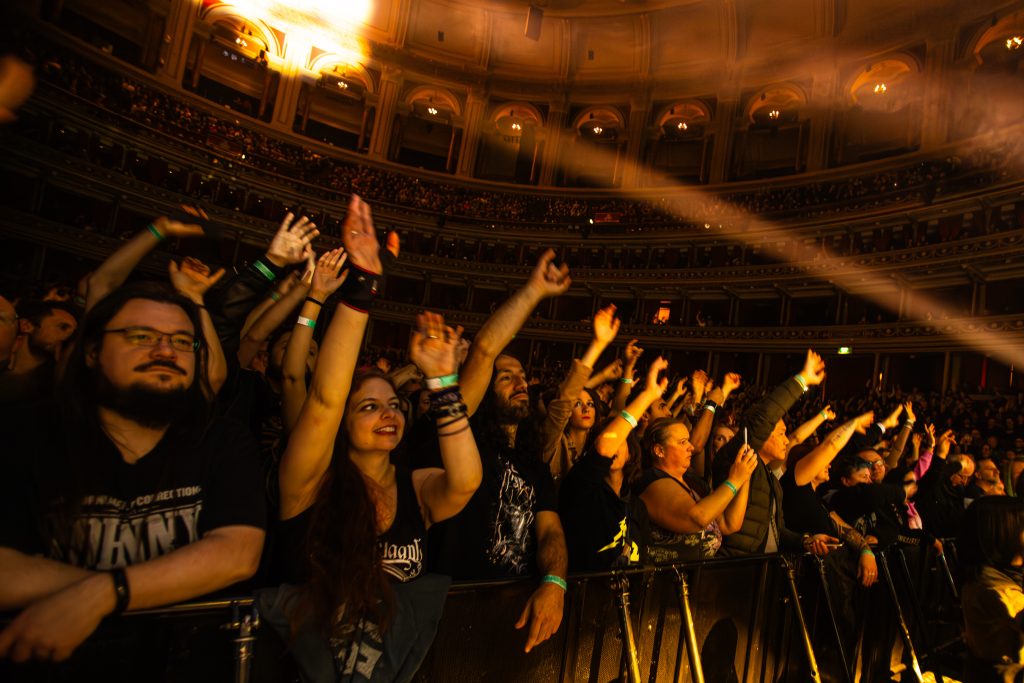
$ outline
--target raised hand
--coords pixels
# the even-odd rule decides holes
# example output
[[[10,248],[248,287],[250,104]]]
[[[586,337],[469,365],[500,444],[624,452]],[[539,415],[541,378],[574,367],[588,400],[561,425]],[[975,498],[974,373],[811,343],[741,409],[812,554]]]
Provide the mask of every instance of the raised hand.
[[[321,255],[313,270],[310,296],[322,302],[337,290],[346,279],[348,272],[341,270],[347,260],[347,254],[343,248],[337,248]]]
[[[319,233],[315,225],[305,216],[294,219],[293,213],[287,212],[277,232],[273,237],[266,253],[266,257],[270,262],[279,267],[295,264],[307,259],[312,250],[310,243]]]
[[[901,404],[896,407],[882,423],[885,429],[891,429],[897,426],[899,422],[899,417],[905,407]]]
[[[204,230],[200,225],[173,220],[165,216],[160,216],[153,221],[153,225],[165,238],[172,237],[193,237],[204,236]]]
[[[931,423],[925,425],[925,433],[927,437],[928,441],[928,447],[932,448],[936,445],[935,429],[935,425]]]
[[[912,402],[908,400],[903,404],[903,408],[907,419],[912,422],[916,422],[916,417],[913,411],[912,406]]]
[[[690,382],[695,394],[698,395],[702,395],[709,381],[709,377],[705,371],[701,369],[698,369],[693,371],[690,377]]]
[[[808,387],[820,384],[825,379],[825,363],[821,356],[810,349],[808,349],[804,367],[799,373]]]
[[[741,375],[735,372],[725,373],[722,382],[721,389],[726,399],[729,395],[741,385]]]
[[[567,291],[571,283],[568,265],[564,264],[560,267],[555,266],[553,262],[556,255],[554,249],[548,249],[539,259],[526,284],[543,298],[560,295]]]
[[[855,428],[857,432],[863,434],[866,430],[874,421],[874,411],[869,411],[854,418]]]
[[[458,366],[458,350],[463,330],[461,326],[454,329],[446,325],[443,316],[430,312],[418,314],[416,327],[411,331],[409,351],[410,358],[427,378],[440,377],[456,373]]]
[[[620,379],[623,375],[623,365],[621,359],[616,359],[603,369],[603,376],[606,381],[614,381]]]
[[[380,257],[380,245],[377,239],[370,208],[358,195],[352,194],[342,229],[342,237],[344,246],[353,265],[372,273],[379,274],[383,272],[383,268]]]
[[[594,316],[593,323],[593,334],[595,341],[600,342],[606,345],[610,344],[616,338],[620,325],[620,321],[615,315],[616,308],[613,303],[599,310]]]
[[[223,267],[211,275],[209,267],[197,259],[187,256],[180,265],[171,260],[169,264],[169,276],[172,284],[176,291],[198,304],[202,304],[204,295],[225,273]]]
[[[736,486],[739,487],[746,483],[756,468],[757,464],[757,456],[755,452],[748,444],[744,444],[740,449],[729,471],[728,480]]]
[[[668,376],[663,377],[659,380],[659,374],[668,369],[668,361],[661,357],[652,362],[648,370],[646,383],[643,391],[660,398],[667,389],[669,382]]]
[[[836,419],[836,414],[831,408],[830,404],[827,404],[822,410],[823,415],[825,421],[832,421]]]
[[[951,446],[956,444],[956,437],[952,430],[945,430],[939,438],[935,452],[935,456],[941,459],[945,459],[951,448]]]
[[[627,345],[624,352],[624,360],[627,367],[635,364],[644,351],[637,343],[638,339],[632,339]]]

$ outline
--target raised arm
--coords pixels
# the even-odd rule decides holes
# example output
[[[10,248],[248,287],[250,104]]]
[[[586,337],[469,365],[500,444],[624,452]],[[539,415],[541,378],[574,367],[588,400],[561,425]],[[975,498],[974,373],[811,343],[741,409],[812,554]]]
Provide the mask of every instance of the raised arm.
[[[309,283],[300,279],[288,291],[281,299],[273,303],[249,328],[245,335],[241,338],[237,352],[238,361],[242,367],[247,367],[258,352],[264,341],[297,309],[309,292]]]
[[[798,461],[794,468],[794,478],[797,485],[802,486],[809,484],[818,473],[829,464],[846,445],[855,432],[862,432],[868,428],[874,419],[874,412],[868,412],[850,420],[832,431],[817,447]]]
[[[593,365],[617,334],[621,322],[614,316],[615,306],[611,305],[598,311],[594,316],[592,340],[581,360],[575,361],[559,387],[557,397],[550,402],[543,427],[543,440],[541,458],[549,467],[558,452],[562,433],[571,416],[573,408],[592,371]]]
[[[668,362],[660,357],[650,364],[644,388],[624,410],[614,416],[596,440],[595,448],[598,454],[607,458],[613,458],[634,428],[633,423],[626,419],[627,413],[634,421],[643,414],[652,403],[662,396],[668,385],[668,377],[659,379],[659,375],[668,367]]]
[[[274,286],[285,276],[287,267],[307,260],[312,253],[311,242],[319,233],[314,224],[304,217],[297,219],[289,212],[285,216],[278,230],[271,240],[265,254],[230,277],[225,285],[214,290],[208,298],[208,305],[219,334],[225,355],[236,356],[242,337],[241,331],[249,315]]]
[[[333,446],[342,418],[368,317],[367,311],[344,302],[338,307],[324,338],[308,394],[286,448],[279,469],[280,493],[280,519],[289,519],[301,513],[313,503],[317,489],[333,455]],[[353,195],[342,229],[345,247],[351,263],[371,273],[382,273],[378,244],[369,207],[358,196]]]
[[[197,224],[179,222],[162,215],[156,219],[112,254],[94,271],[87,277],[86,311],[90,310],[95,304],[124,283],[138,264],[155,248],[168,237],[179,237],[200,236],[204,234],[202,228]]]
[[[469,414],[475,413],[490,383],[495,359],[513,338],[540,301],[547,297],[559,295],[567,291],[571,283],[567,264],[560,267],[554,265],[555,250],[549,248],[539,259],[526,284],[491,315],[474,339],[460,378],[462,385],[463,398]]]
[[[689,441],[694,445],[695,452],[704,450],[711,433],[714,417],[718,409],[723,407],[729,397],[740,385],[742,380],[740,374],[731,371],[725,375],[720,386],[716,387],[708,394],[705,404],[698,417]],[[703,466],[698,473],[703,477]]]
[[[428,525],[445,520],[459,513],[466,505],[479,486],[482,479],[482,468],[478,450],[459,391],[457,351],[462,332],[462,327],[454,329],[446,325],[443,316],[426,312],[417,316],[417,323],[411,334],[409,356],[424,374],[428,387],[436,382],[437,388],[431,388],[431,407],[430,414],[436,425],[443,468],[418,469],[413,474],[413,479]]]
[[[227,379],[228,367],[213,321],[204,303],[204,297],[209,290],[224,274],[224,268],[212,274],[207,266],[197,259],[186,257],[179,266],[173,260],[169,262],[169,271],[171,283],[178,292],[192,301],[199,307],[203,335],[206,341],[208,356],[207,379],[215,397]]]
[[[824,422],[835,420],[836,416],[830,405],[826,405],[825,407],[811,418],[794,429],[789,438],[790,442],[790,448],[806,441]]]
[[[625,348],[623,360],[623,372],[620,381],[615,390],[612,406],[612,412],[617,413],[625,408],[635,380],[635,365],[644,351],[637,343],[637,339],[632,339]]]
[[[892,469],[898,466],[908,439],[912,433],[916,418],[912,406],[912,402],[908,400],[903,405],[904,420],[886,458],[886,468]]]
[[[282,415],[285,429],[288,434],[293,430],[307,395],[306,377],[310,346],[313,340],[315,327],[326,301],[346,279],[347,271],[341,272],[348,256],[342,247],[322,254],[315,268],[309,293],[303,303],[288,341],[282,361],[281,385]]]

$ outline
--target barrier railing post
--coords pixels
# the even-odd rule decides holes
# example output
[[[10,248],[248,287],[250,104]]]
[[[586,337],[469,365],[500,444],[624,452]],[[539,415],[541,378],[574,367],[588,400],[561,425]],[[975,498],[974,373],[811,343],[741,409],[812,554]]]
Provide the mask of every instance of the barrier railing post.
[[[641,683],[640,668],[630,612],[630,585],[628,576],[617,574],[612,577],[612,587],[618,591],[618,608],[623,645],[626,656],[630,683]]]
[[[924,679],[910,633],[905,620],[887,560],[885,551],[877,553],[877,559],[895,610],[899,632],[906,649],[906,655],[910,657],[911,667],[917,683],[923,683]]]
[[[959,595],[957,587],[944,552],[937,553],[937,561],[942,569],[943,575],[951,591],[954,601],[959,600]]]
[[[806,624],[795,579],[795,569],[787,557],[780,555],[779,560],[784,568],[795,615],[802,635],[809,666],[811,680],[817,683],[822,683],[811,639]]]
[[[242,614],[243,607],[236,603],[232,605],[232,619],[229,623],[221,625],[221,629],[238,632],[233,640],[235,647],[234,659],[235,663],[234,683],[248,683],[250,678],[251,664],[254,649],[255,633],[260,625],[259,613],[255,604],[246,606],[247,613]]]
[[[921,639],[926,656],[930,659],[934,659],[935,652],[932,643],[932,639],[929,633],[923,608],[914,587],[915,586],[905,554],[902,548],[896,547],[895,551],[900,562],[900,568],[910,594],[911,606],[918,624]],[[937,683],[945,683],[945,679],[940,672],[936,672]]]
[[[697,642],[694,623],[689,598],[689,587],[685,568],[675,567],[675,571],[677,579],[682,624],[685,628],[685,643],[690,667],[692,683],[704,683],[704,675]],[[678,678],[676,683],[681,683],[682,667],[677,665]]]
[[[826,573],[825,562],[821,556],[815,556],[815,560],[817,567],[826,606],[839,654],[844,676],[848,683],[853,683],[853,676],[846,655],[843,638],[837,621],[829,583]]]

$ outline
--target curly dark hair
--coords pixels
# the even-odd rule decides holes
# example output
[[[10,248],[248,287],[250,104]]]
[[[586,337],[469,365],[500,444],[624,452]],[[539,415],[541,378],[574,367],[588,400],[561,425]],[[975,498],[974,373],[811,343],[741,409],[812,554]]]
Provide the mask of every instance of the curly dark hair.
[[[310,614],[322,632],[333,638],[345,640],[363,618],[373,621],[383,632],[387,627],[393,611],[393,593],[384,571],[377,530],[377,511],[371,489],[378,488],[376,483],[366,478],[348,456],[349,440],[342,423],[336,438],[331,463],[322,480],[311,513],[305,547],[305,562],[308,579],[300,594],[300,601],[289,614],[294,632]],[[394,390],[394,385],[384,374],[374,369],[359,372],[354,376],[349,393],[349,401],[368,380],[377,379],[386,382]]]

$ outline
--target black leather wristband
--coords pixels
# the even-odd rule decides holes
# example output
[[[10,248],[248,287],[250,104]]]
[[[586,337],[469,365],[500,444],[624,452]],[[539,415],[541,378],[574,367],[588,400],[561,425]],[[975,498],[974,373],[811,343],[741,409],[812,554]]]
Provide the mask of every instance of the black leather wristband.
[[[121,614],[126,610],[130,602],[131,594],[125,571],[119,568],[108,571],[113,581],[116,599],[116,603],[112,614]]]
[[[372,273],[352,264],[349,269],[349,275],[338,291],[339,300],[344,304],[360,312],[368,312],[379,293],[384,281],[384,275]]]

